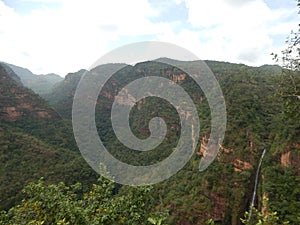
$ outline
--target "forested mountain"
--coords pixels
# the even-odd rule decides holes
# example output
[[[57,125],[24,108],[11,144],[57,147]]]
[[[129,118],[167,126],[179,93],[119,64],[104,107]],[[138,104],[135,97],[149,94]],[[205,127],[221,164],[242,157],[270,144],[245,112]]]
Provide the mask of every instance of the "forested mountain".
[[[136,104],[132,111],[133,119],[131,124],[134,133],[141,138],[149,136],[148,123],[152,115],[161,116],[169,126],[170,131],[167,135],[167,140],[161,145],[161,151],[139,154],[132,153],[129,149],[125,149],[114,136],[110,123],[110,107],[115,95],[123,86],[131,81],[140,77],[153,75],[162,76],[172,80],[184,87],[198,106],[201,123],[201,145],[198,152],[184,169],[169,180],[155,186],[155,196],[163,199],[157,206],[170,209],[170,223],[187,224],[202,224],[211,217],[216,221],[221,221],[225,224],[240,224],[239,219],[248,208],[254,184],[254,176],[259,158],[264,148],[268,150],[262,169],[265,179],[260,185],[259,202],[262,202],[262,195],[268,195],[269,188],[273,190],[281,187],[273,187],[274,177],[282,175],[282,179],[297,180],[289,184],[299,192],[298,179],[300,165],[299,158],[299,130],[296,129],[289,139],[283,135],[292,127],[286,127],[282,124],[281,115],[282,101],[275,97],[276,81],[282,70],[277,66],[250,67],[245,65],[211,61],[206,61],[207,65],[211,68],[218,80],[225,96],[228,120],[225,139],[217,160],[210,167],[205,173],[199,173],[197,166],[201,157],[204,153],[210,128],[210,112],[204,95],[184,72],[172,66],[155,62],[146,62],[124,68],[111,78],[98,99],[96,110],[96,123],[103,129],[97,130],[114,156],[126,162],[141,164],[153,163],[166,157],[176,145],[176,138],[180,129],[179,122],[174,109],[164,101],[148,98]],[[48,98],[58,112],[70,119],[73,96],[77,83],[82,72],[69,75],[57,88],[51,95],[56,98]],[[281,202],[278,197],[269,199],[270,207]],[[181,65],[193,67],[197,62],[176,62]],[[288,198],[295,198],[295,205],[300,204],[295,193]],[[290,214],[285,211],[284,216]],[[300,126],[295,123],[291,126]],[[169,59],[162,60],[167,63]],[[66,91],[66,95],[62,94]]]
[[[61,197],[61,201],[56,198],[52,201],[69,208],[61,215],[52,207],[53,218],[45,224],[69,222],[73,224],[90,224],[90,220],[81,218],[88,217],[97,220],[99,224],[157,224],[163,212],[168,211],[168,215],[164,223],[171,224],[213,224],[241,224],[241,218],[248,209],[253,192],[256,171],[263,149],[267,149],[259,177],[258,191],[254,205],[265,213],[277,212],[279,224],[288,221],[292,224],[299,224],[300,192],[300,128],[299,120],[287,120],[282,113],[284,105],[282,99],[275,95],[282,69],[277,66],[250,67],[246,65],[212,61],[206,61],[219,82],[226,102],[227,116],[227,125],[225,138],[217,158],[203,173],[198,170],[199,162],[206,150],[210,129],[210,111],[205,95],[193,80],[183,71],[169,64],[170,59],[161,59],[157,61],[142,62],[133,66],[127,65],[112,76],[101,91],[97,101],[95,118],[100,138],[112,154],[121,161],[136,165],[148,165],[162,160],[172,153],[177,144],[180,133],[180,121],[175,108],[163,99],[148,97],[136,103],[131,112],[130,125],[134,134],[141,139],[150,135],[148,125],[153,116],[163,118],[167,125],[168,131],[162,144],[152,151],[137,153],[123,146],[115,135],[110,121],[112,104],[119,91],[127,84],[139,78],[150,76],[159,76],[172,80],[182,87],[191,97],[196,106],[199,115],[201,130],[197,150],[188,164],[179,172],[169,179],[153,186],[146,191],[118,185],[105,189],[106,182],[102,180],[99,186],[91,186],[91,191],[82,195],[75,189],[70,188],[68,193],[63,185],[57,190]],[[95,175],[78,156],[78,151],[72,135],[71,117],[73,98],[78,83],[83,74],[109,70],[121,65],[115,64],[107,64],[94,69],[89,72],[83,70],[67,75],[65,79],[56,85],[52,92],[44,96],[58,114],[43,100],[26,88],[22,87],[13,73],[2,68],[1,82],[5,83],[0,92],[3,102],[1,118],[3,140],[9,140],[1,144],[1,175],[3,194],[1,200],[6,209],[14,203],[11,199],[17,195],[11,188],[4,192],[4,183],[17,184],[20,189],[29,181],[35,181],[42,175],[50,182],[63,181],[70,185],[77,179],[86,183],[93,182]],[[4,217],[3,221],[17,221],[24,210],[28,214],[28,218],[22,217],[23,221],[40,220],[31,215],[38,212],[45,215],[46,200],[51,201],[49,194],[54,187],[45,187],[42,182],[27,188],[27,197],[24,203],[13,209]],[[142,208],[148,212],[142,217],[142,212],[135,209],[121,207],[127,197],[133,206]],[[195,67],[197,61],[189,62],[171,61],[179,67]],[[147,206],[141,206],[139,202],[134,200],[135,191],[147,201]],[[36,168],[28,170],[28,175],[19,180],[22,168]],[[15,107],[13,120],[6,107]],[[154,212],[160,212],[158,218],[147,220]],[[35,200],[41,205],[36,210],[34,204]],[[97,203],[101,205],[98,210],[92,205]],[[87,201],[92,202],[91,208],[87,207]],[[23,109],[24,102],[31,106]],[[23,145],[24,140],[32,144]],[[109,195],[100,194],[106,190]],[[97,192],[102,200],[97,200]],[[110,220],[104,220],[106,214]],[[42,109],[45,114],[39,114]],[[36,195],[31,191],[36,189]],[[99,222],[101,217],[105,222]]]
[[[0,144],[1,148],[0,155],[0,181],[0,208],[5,209],[9,208],[17,202],[21,200],[22,196],[21,190],[31,181],[36,181],[44,176],[46,183],[55,183],[62,181],[71,184],[79,180],[86,182],[95,181],[95,173],[92,172],[81,157],[74,142],[70,125],[61,119],[54,109],[46,103],[46,101],[29,89],[23,86],[19,80],[18,76],[7,66],[0,64]]]
[[[39,75],[33,74],[30,70],[12,64],[4,63],[12,69],[15,74],[17,74],[24,86],[25,86],[31,89],[36,93],[41,95],[46,94],[52,91],[53,86],[57,83],[63,80],[63,78],[62,77],[58,75],[53,73],[44,75]]]

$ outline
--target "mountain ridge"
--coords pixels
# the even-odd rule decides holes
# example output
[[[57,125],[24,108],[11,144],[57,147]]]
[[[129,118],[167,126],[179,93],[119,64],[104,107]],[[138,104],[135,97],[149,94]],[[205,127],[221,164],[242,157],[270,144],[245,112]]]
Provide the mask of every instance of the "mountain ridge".
[[[37,75],[31,72],[29,69],[18,66],[11,64],[3,62],[1,63],[5,64],[11,68],[14,72],[16,74],[20,77],[20,79],[24,86],[25,86],[31,89],[38,94],[45,94],[51,91],[52,87],[57,83],[63,79],[62,77],[56,74],[52,73],[47,74],[43,75]]]
[[[282,103],[279,98],[274,97],[276,89],[276,80],[282,72],[275,66],[252,67],[241,64],[235,64],[213,61],[205,61],[215,75],[222,89],[226,103],[227,113],[227,128],[224,141],[217,157],[207,170],[200,173],[198,167],[201,157],[205,154],[210,131],[210,109],[203,91],[193,81],[185,72],[174,66],[155,61],[139,62],[135,66],[127,65],[112,76],[104,86],[97,100],[95,120],[101,140],[113,156],[123,162],[135,165],[147,165],[164,159],[171,154],[177,143],[177,139],[180,134],[180,124],[175,109],[167,103],[156,98],[146,98],[138,102],[132,107],[130,125],[133,133],[139,138],[146,138],[150,135],[149,130],[149,121],[155,116],[163,118],[167,125],[168,130],[163,143],[155,150],[143,153],[133,151],[121,145],[114,133],[110,123],[111,119],[110,108],[120,89],[135,79],[148,76],[161,76],[174,82],[184,88],[194,101],[198,112],[201,126],[200,139],[195,153],[185,167],[171,178],[156,185],[151,193],[153,200],[153,208],[165,209],[169,211],[168,224],[200,225],[205,224],[210,218],[217,224],[241,224],[240,219],[249,206],[255,181],[255,173],[260,156],[264,148],[268,149],[263,162],[260,177],[259,190],[255,200],[256,207],[264,207],[272,211],[278,211],[278,215],[282,220],[287,219],[292,222],[296,222],[297,207],[300,203],[297,198],[300,191],[298,186],[300,162],[299,161],[300,145],[297,141],[300,135],[297,129],[298,124],[293,121],[283,121],[281,117]],[[6,122],[7,129],[12,129],[12,133],[17,133],[16,129],[41,141],[55,150],[59,147],[70,152],[79,153],[72,133],[71,124],[72,106],[74,94],[79,81],[84,73],[92,73],[87,75],[97,75],[97,71],[114,71],[113,65],[104,65],[91,71],[81,70],[75,73],[70,73],[59,83],[55,86],[52,93],[44,96],[63,119],[42,120],[43,123],[33,120]],[[87,165],[82,163],[82,167],[70,166],[69,172],[76,171],[73,177],[61,178],[68,181],[92,172],[87,169],[83,172],[78,172]],[[181,65],[193,67],[195,62],[176,62]],[[269,196],[270,200],[267,205],[263,201],[264,196]],[[20,145],[16,147],[9,141],[9,146],[16,151]],[[126,193],[126,186],[119,187],[121,192]],[[282,188],[281,183],[289,183],[288,187]],[[294,136],[286,140],[286,133]],[[289,201],[283,207],[279,206],[285,201]],[[58,161],[57,166],[65,167]],[[294,129],[293,133],[286,129]],[[21,158],[14,158],[19,162]]]
[[[36,181],[43,176],[47,183],[55,183],[62,181],[72,184],[81,179],[87,182],[95,179],[95,173],[88,166],[81,156],[72,137],[72,131],[53,108],[43,99],[29,88],[24,87],[14,72],[7,66],[0,63],[0,175],[0,210],[10,208],[23,198],[22,190],[29,182]]]

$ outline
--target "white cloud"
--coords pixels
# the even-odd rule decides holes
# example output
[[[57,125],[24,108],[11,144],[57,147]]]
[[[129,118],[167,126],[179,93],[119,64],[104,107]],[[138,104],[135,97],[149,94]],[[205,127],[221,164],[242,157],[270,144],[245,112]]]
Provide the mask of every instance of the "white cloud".
[[[194,32],[193,37],[186,35],[185,40],[194,40],[196,34],[198,37],[198,42],[192,41],[187,41],[186,44],[191,49],[197,50],[199,55],[205,59],[214,59],[228,61],[245,63],[251,65],[260,65],[266,63],[272,63],[272,59],[270,53],[275,51],[274,42],[271,35],[287,35],[292,28],[297,26],[296,20],[287,22],[284,22],[287,18],[297,14],[296,9],[289,9],[271,10],[263,0],[219,0],[209,1],[185,0],[187,6],[189,10],[189,16],[188,20],[198,32]],[[180,39],[182,33],[174,35],[173,40]]]
[[[29,3],[60,3],[63,1],[61,0],[20,0],[18,1]]]
[[[111,43],[119,40],[121,36],[128,35],[134,36],[155,34],[159,29],[164,30],[163,25],[156,26],[149,21],[148,17],[155,16],[155,12],[146,0],[136,0],[130,1],[134,7],[124,1],[101,1],[91,0],[89,1],[62,1],[62,6],[59,8],[50,8],[44,7],[33,11],[27,15],[20,15],[0,1],[0,10],[2,19],[0,21],[0,60],[7,61],[21,66],[28,67],[38,73],[56,72],[64,75],[68,72],[82,68],[88,68],[92,63],[109,50]]]
[[[271,10],[263,0],[216,0],[212,1],[186,0],[176,0],[161,3],[165,7],[185,3],[188,10],[188,20],[176,21],[166,23],[164,19],[166,10],[161,11],[160,3],[151,4],[146,0],[135,0],[125,1],[113,0],[109,1],[103,0],[72,1],[68,0],[22,0],[28,2],[41,3],[41,7],[25,14],[18,13],[0,0],[0,60],[9,62],[20,66],[27,67],[37,73],[55,72],[64,75],[68,72],[76,71],[82,68],[87,68],[96,60],[105,53],[120,44],[129,43],[133,40],[146,40],[150,38],[173,43],[188,49],[203,59],[210,59],[244,63],[252,65],[258,65],[266,63],[272,63],[270,53],[278,50],[280,46],[273,37],[286,36],[292,28],[296,28],[298,22],[295,18],[297,14],[297,9],[281,9]],[[55,6],[47,7],[47,2],[60,3]],[[173,11],[169,13],[177,13]]]

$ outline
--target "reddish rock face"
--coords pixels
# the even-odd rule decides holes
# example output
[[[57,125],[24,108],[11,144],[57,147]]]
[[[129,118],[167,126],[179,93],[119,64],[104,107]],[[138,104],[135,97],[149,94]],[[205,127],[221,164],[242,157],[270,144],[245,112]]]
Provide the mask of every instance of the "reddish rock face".
[[[249,162],[243,161],[239,159],[236,159],[234,162],[234,170],[237,172],[241,172],[252,168],[252,166]]]
[[[248,162],[237,158],[235,159],[227,159],[227,156],[226,158],[225,154],[229,154],[229,155],[234,152],[234,149],[226,148],[224,146],[220,146],[220,150],[218,154],[218,160],[221,160],[222,156],[227,163],[232,163],[233,166],[235,171],[238,172],[244,172],[242,171],[248,170],[252,168],[252,166],[251,162]],[[205,136],[201,138],[201,145],[197,153],[197,155],[203,156],[204,155],[205,155],[207,148],[207,144],[209,140],[209,138]],[[250,142],[250,147],[253,147],[253,143]]]
[[[1,115],[1,116],[4,120],[12,122],[17,120],[18,118],[22,116],[22,112],[18,111],[19,110],[15,107],[11,106],[6,106],[8,107],[2,107],[1,112],[0,111]]]
[[[43,119],[51,119],[59,116],[51,107],[50,107],[37,95],[30,90],[26,88],[20,83],[15,80],[14,77],[17,77],[10,69],[5,67],[0,64],[0,120],[9,122],[13,122],[25,116],[32,116]]]
[[[181,74],[175,75],[174,73],[173,77],[173,81],[176,82],[184,81],[186,78],[186,74]]]
[[[285,167],[290,167],[291,165],[291,151],[287,151],[289,152],[282,153],[281,156],[281,165]]]
[[[281,155],[281,165],[285,167],[294,167],[298,172],[299,177],[300,175],[300,143],[299,143],[296,142],[291,145],[286,147],[286,148],[282,154]]]

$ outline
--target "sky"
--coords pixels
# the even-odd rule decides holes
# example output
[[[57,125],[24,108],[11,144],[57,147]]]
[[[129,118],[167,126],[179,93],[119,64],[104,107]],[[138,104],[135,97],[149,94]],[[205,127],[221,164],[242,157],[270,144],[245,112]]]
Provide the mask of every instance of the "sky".
[[[266,64],[273,64],[271,53],[278,53],[284,49],[286,38],[291,31],[298,28],[299,16],[296,0],[125,0],[4,0],[0,0],[0,61],[10,63],[27,68],[36,74],[54,73],[64,76],[70,72],[75,72],[83,68],[87,69],[99,58],[106,53],[123,45],[141,41],[160,41],[175,44],[187,49],[203,60],[214,60],[241,63],[252,66],[258,66]]]

